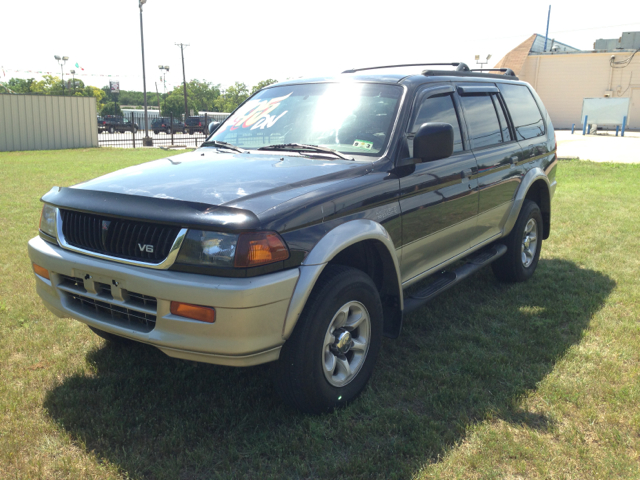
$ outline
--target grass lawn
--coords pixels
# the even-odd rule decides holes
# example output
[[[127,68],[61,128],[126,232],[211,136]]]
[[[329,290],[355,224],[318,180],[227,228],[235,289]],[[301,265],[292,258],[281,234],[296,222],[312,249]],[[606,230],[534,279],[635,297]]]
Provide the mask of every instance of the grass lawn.
[[[282,406],[269,380],[269,366],[235,369],[171,359],[148,345],[125,348],[108,345],[78,321],[56,318],[44,308],[36,294],[26,244],[36,233],[41,205],[38,198],[54,185],[67,186],[119,168],[166,156],[166,152],[155,150],[88,149],[51,152],[0,153],[0,229],[3,239],[0,254],[0,478],[131,478],[174,479],[353,478],[410,479],[451,478],[640,479],[640,240],[640,165],[604,164],[573,161],[560,161],[557,192],[553,204],[551,239],[545,241],[537,274],[526,284],[503,285],[496,282],[487,268],[406,318],[403,334],[398,340],[385,340],[372,381],[362,396],[346,409],[320,417],[305,416]]]

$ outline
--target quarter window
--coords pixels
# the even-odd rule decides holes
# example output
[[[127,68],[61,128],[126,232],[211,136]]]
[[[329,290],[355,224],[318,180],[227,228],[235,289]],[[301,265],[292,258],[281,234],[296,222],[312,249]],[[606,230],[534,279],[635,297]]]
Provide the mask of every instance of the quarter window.
[[[524,140],[544,135],[545,131],[544,123],[539,109],[530,90],[525,85],[511,85],[498,83],[498,86],[502,93],[514,124],[517,140]]]
[[[454,145],[453,152],[463,151],[463,147],[461,138],[459,122],[451,95],[447,94],[444,95],[434,96],[424,99],[421,104],[416,117],[412,124],[410,132],[414,133],[417,131],[423,123],[438,122],[451,124],[453,128],[454,138]]]

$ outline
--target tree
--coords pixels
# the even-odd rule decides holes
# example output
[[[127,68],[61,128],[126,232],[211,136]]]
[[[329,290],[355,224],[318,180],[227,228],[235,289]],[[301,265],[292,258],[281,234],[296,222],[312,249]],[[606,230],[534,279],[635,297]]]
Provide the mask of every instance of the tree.
[[[265,87],[273,84],[278,83],[278,81],[273,79],[268,79],[266,80],[260,81],[258,84],[253,87],[251,92],[252,96],[254,94],[260,90]]]
[[[121,110],[119,105],[113,102],[109,102],[105,104],[104,105],[100,111],[100,114],[104,116],[105,115],[117,115],[122,116],[122,110]]]
[[[182,87],[176,87],[167,97],[161,106],[162,116],[168,116],[172,115],[177,118],[181,118],[181,115],[185,113],[184,108],[184,97]],[[189,110],[194,110],[194,113],[198,113],[195,103],[192,98],[188,94],[188,100],[187,105]]]
[[[220,95],[220,85],[215,85],[210,82],[202,81],[198,81],[197,79],[193,79],[187,83],[188,98],[193,100],[197,109],[200,111],[216,111],[215,106],[215,101]]]
[[[215,104],[218,112],[226,112],[228,113],[233,111],[249,97],[249,90],[245,83],[237,82],[236,81],[234,85],[229,87],[221,96],[217,98]]]

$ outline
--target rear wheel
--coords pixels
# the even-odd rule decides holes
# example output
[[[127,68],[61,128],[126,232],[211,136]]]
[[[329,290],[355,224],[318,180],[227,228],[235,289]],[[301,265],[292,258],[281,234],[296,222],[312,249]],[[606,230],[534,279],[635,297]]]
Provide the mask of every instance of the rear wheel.
[[[171,134],[172,132],[171,128],[167,128],[166,130],[166,134]]]
[[[517,220],[510,234],[504,239],[504,243],[507,247],[507,252],[501,257],[492,263],[492,269],[495,275],[499,280],[507,282],[521,282],[527,280],[533,275],[539,260],[543,235],[543,225],[541,212],[537,204],[530,200],[525,200]]]
[[[355,399],[364,388],[372,373],[381,342],[383,322],[382,308],[378,292],[371,278],[361,271],[350,267],[328,265],[323,273],[308,300],[304,310],[292,334],[283,347],[278,361],[274,366],[274,380],[278,391],[286,403],[304,412],[317,414],[330,411]]]
[[[155,135],[159,134],[159,130],[154,130],[154,132],[153,130],[154,134],[157,134]]]
[[[109,133],[113,134],[115,132],[115,128],[113,127],[109,127]]]
[[[134,127],[132,131],[134,135],[135,134],[136,134],[138,130],[138,129]]]

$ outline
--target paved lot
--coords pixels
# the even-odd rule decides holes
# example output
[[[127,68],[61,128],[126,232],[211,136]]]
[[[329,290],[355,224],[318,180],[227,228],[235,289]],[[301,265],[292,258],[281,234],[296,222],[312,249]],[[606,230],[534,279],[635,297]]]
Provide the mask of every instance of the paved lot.
[[[598,162],[640,163],[640,132],[625,132],[625,137],[615,136],[615,132],[605,132],[594,135],[582,135],[582,131],[576,130],[572,136],[571,130],[556,130],[556,137],[558,145],[558,158],[576,158]]]

